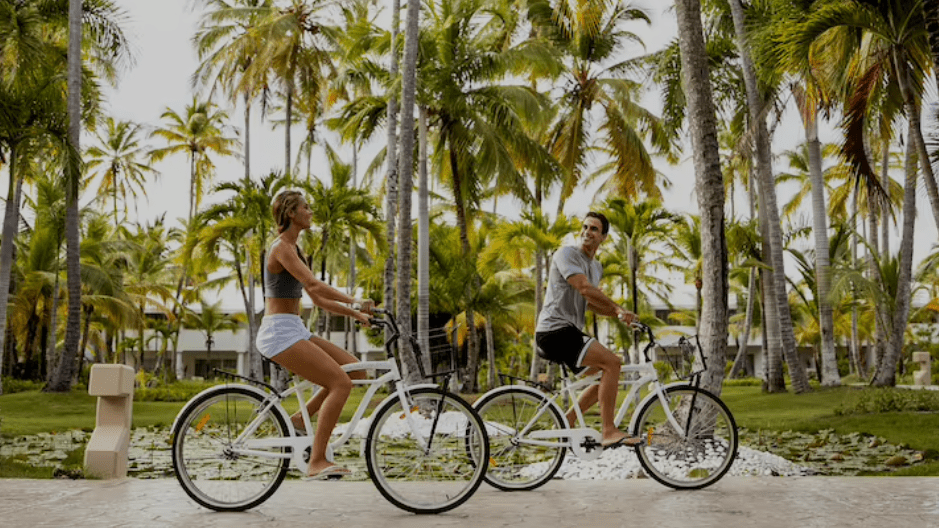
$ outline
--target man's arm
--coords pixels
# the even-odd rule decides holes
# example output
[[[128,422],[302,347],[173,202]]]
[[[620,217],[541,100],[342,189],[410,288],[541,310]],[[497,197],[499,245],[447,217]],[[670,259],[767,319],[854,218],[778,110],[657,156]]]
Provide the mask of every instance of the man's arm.
[[[567,280],[569,284],[579,292],[587,301],[590,310],[600,315],[612,317],[616,317],[628,323],[639,319],[636,315],[620,306],[611,299],[601,290],[590,283],[585,275],[580,273],[569,276]]]

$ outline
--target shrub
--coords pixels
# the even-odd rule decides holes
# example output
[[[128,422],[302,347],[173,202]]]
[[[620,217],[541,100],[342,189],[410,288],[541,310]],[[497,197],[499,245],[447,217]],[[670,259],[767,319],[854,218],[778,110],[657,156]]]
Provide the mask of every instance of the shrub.
[[[203,390],[214,385],[221,383],[223,381],[201,381],[185,380],[163,385],[159,385],[152,387],[142,387],[135,390],[134,397],[134,401],[185,402]]]
[[[34,391],[41,390],[45,384],[44,382],[29,380],[18,379],[9,377],[3,377],[3,394],[11,394],[19,392]]]
[[[854,414],[866,414],[896,412],[919,412],[928,411],[932,412],[939,411],[939,394],[929,391],[896,389],[887,388],[883,389],[873,389],[863,392],[859,399],[852,405],[840,406],[833,412],[840,416]]]

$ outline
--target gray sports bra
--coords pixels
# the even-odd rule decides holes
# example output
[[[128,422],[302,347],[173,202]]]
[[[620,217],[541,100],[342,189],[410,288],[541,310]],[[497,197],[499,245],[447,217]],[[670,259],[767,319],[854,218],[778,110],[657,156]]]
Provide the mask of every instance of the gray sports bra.
[[[302,297],[303,286],[301,282],[291,275],[286,269],[279,273],[273,273],[269,271],[266,262],[264,268],[265,294],[265,298],[277,298],[298,299]],[[275,243],[275,245],[281,241],[278,239]]]

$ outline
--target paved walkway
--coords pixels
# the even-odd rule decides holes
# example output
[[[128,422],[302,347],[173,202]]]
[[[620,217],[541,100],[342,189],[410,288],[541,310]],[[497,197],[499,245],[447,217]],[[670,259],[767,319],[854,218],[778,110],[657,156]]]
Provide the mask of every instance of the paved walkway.
[[[256,527],[300,526],[357,528],[362,527],[506,527],[575,527],[590,528],[629,527],[761,528],[765,527],[826,528],[889,527],[918,528],[939,527],[939,478],[799,477],[795,478],[727,477],[707,490],[676,492],[647,479],[608,481],[555,481],[533,492],[504,493],[484,485],[466,504],[444,515],[418,516],[399,510],[383,499],[370,482],[313,482],[287,481],[269,501],[252,511],[241,513],[217,513],[199,507],[187,497],[174,479],[97,481],[37,480],[0,480],[0,525],[7,527],[147,527],[151,526]]]

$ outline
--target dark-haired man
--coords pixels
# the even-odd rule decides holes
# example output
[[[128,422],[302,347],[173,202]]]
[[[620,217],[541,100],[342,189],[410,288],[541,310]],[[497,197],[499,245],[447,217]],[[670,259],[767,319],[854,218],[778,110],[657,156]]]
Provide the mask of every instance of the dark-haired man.
[[[638,319],[636,315],[618,305],[598,288],[602,273],[602,265],[594,258],[599,247],[608,236],[609,222],[603,214],[589,211],[583,221],[579,246],[563,246],[555,252],[549,271],[545,302],[536,327],[536,341],[547,359],[567,365],[573,372],[588,375],[601,371],[600,383],[587,389],[580,397],[579,406],[583,412],[599,402],[602,425],[602,444],[604,448],[636,445],[641,440],[630,436],[614,426],[614,411],[622,360],[598,341],[583,332],[586,310],[589,309],[599,315],[616,317],[629,324]],[[568,423],[574,424],[576,411],[572,409],[567,413]]]

